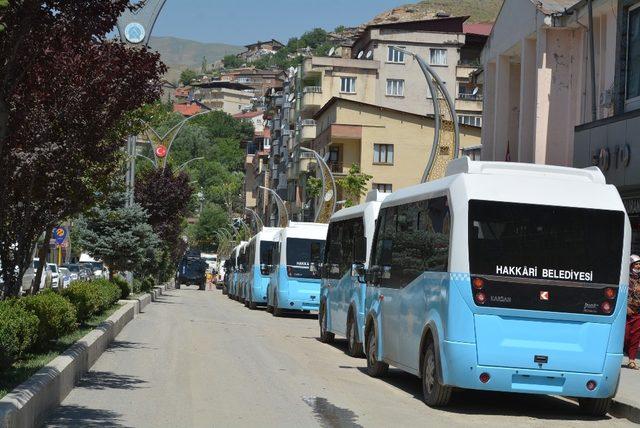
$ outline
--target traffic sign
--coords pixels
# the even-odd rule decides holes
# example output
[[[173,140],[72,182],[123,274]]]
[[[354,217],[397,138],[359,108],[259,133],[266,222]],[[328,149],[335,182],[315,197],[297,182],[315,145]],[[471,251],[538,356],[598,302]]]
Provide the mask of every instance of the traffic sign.
[[[54,238],[56,244],[59,245],[63,244],[66,240],[68,235],[67,230],[65,227],[57,227],[53,229],[53,240]]]
[[[158,145],[155,150],[156,157],[163,158],[167,155],[167,150],[165,146],[163,145]]]

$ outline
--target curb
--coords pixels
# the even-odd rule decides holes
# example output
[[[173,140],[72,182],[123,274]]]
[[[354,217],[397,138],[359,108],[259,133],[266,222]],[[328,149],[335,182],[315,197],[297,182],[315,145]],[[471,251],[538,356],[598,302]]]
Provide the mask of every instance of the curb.
[[[86,373],[126,325],[135,318],[136,306],[132,301],[126,301],[123,306],[98,327],[89,333],[23,383],[17,387],[0,401],[0,428],[15,428],[41,426],[49,412],[53,410],[66,398],[82,375]]]

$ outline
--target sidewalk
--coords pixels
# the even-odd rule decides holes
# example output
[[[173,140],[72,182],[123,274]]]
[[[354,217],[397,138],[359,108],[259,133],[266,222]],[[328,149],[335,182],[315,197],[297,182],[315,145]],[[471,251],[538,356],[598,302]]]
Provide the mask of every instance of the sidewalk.
[[[618,417],[624,417],[635,423],[640,423],[640,371],[636,370],[631,370],[627,368],[623,367],[621,371],[621,378],[618,391],[611,409],[611,413]],[[627,358],[622,361],[626,364]]]

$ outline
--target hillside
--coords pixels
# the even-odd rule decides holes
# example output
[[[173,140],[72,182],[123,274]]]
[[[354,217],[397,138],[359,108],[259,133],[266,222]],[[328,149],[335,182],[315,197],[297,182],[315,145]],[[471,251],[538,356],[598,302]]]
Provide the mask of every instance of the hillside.
[[[417,3],[401,6],[382,13],[369,22],[373,24],[388,23],[402,21],[412,21],[433,18],[437,12],[446,12],[453,16],[470,16],[468,22],[491,22],[495,20],[502,4],[503,0],[424,0]]]
[[[231,45],[215,43],[204,43],[183,39],[171,37],[152,37],[150,41],[150,47],[160,53],[163,61],[170,69],[165,78],[169,81],[176,82],[181,71],[187,68],[191,68],[197,71],[201,69],[202,60],[205,56],[209,65],[221,59],[228,54],[237,54],[245,49],[242,47]]]

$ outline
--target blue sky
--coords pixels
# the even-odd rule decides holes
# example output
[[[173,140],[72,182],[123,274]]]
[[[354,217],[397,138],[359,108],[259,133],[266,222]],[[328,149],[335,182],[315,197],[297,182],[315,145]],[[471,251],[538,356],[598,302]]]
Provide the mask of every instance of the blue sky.
[[[243,45],[273,37],[285,43],[290,37],[297,36],[314,27],[319,27],[331,30],[339,25],[354,26],[367,21],[384,11],[409,2],[401,0],[271,0],[267,2],[263,0],[168,0],[154,28],[153,36],[172,36],[204,42],[216,42]]]

